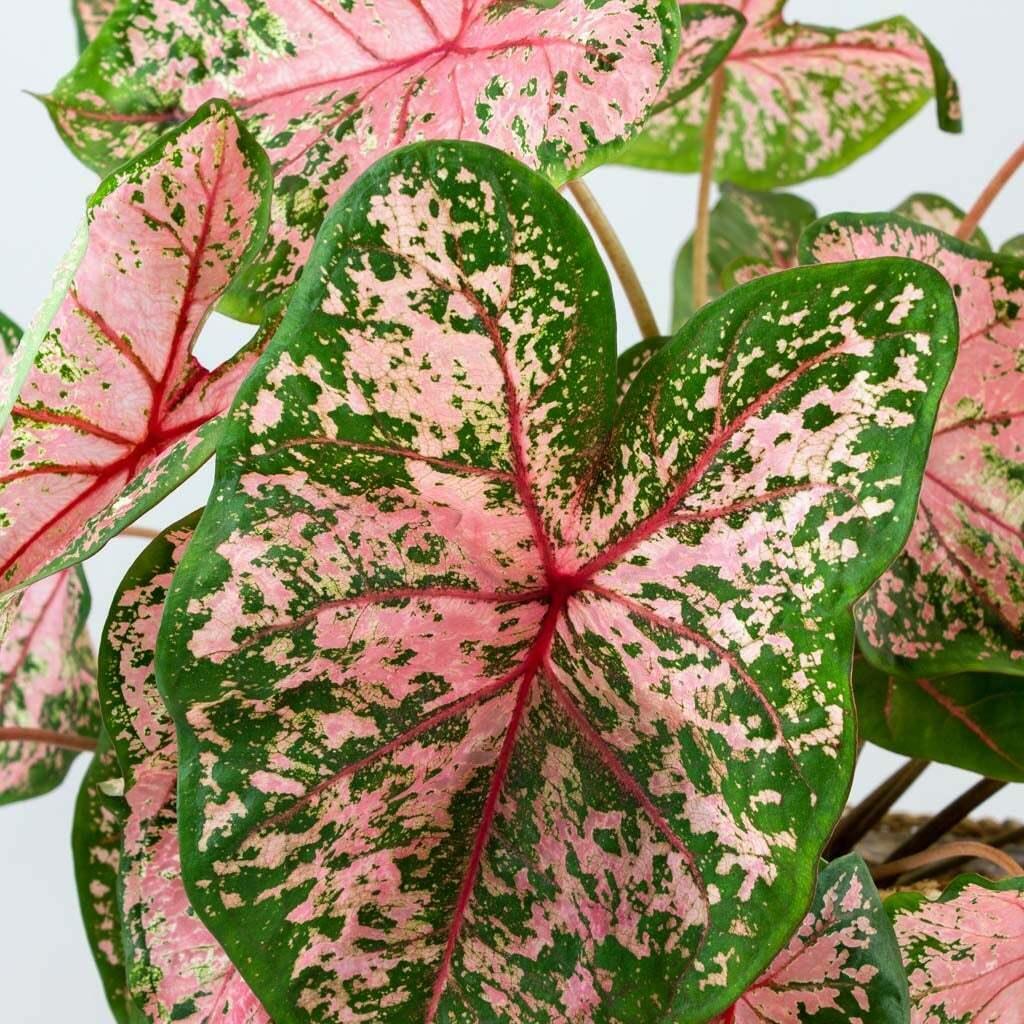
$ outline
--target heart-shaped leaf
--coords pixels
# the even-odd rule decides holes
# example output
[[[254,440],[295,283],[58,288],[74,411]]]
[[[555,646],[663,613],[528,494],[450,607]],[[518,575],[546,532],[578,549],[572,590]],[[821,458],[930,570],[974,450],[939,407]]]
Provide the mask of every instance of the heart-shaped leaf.
[[[714,1024],[879,1024],[906,1024],[910,1020],[907,981],[893,929],[867,866],[857,855],[849,855],[826,866],[819,875],[814,902],[786,948],[780,952],[764,974]]]
[[[129,1024],[133,1007],[128,993],[122,947],[121,916],[118,901],[118,880],[123,827],[128,808],[123,798],[123,781],[115,752],[105,730],[100,733],[97,750],[82,782],[76,802],[72,834],[72,847],[80,909],[91,951],[99,973],[110,1008],[118,1024]]]
[[[817,216],[814,206],[797,196],[784,193],[753,192],[726,184],[709,218],[709,296],[714,298],[731,286],[777,270],[795,267],[798,262],[798,244],[801,233]],[[678,254],[674,271],[673,325],[677,328],[694,314],[693,291],[693,238],[687,241]],[[739,266],[743,267],[742,281],[731,280]]]
[[[260,245],[269,203],[269,173],[264,156],[225,104],[213,103],[104,183],[89,203],[89,244],[52,322],[28,333],[19,352],[26,374],[11,385],[17,396],[0,438],[0,578],[6,591],[84,559],[191,474],[211,454],[222,412],[259,351],[259,339],[212,372],[203,368],[191,353],[196,337],[214,304],[252,248]]]
[[[601,161],[644,123],[678,54],[679,14],[674,0],[472,0],[392,0],[383,8],[372,0],[226,0],[213,9],[203,0],[132,0],[119,5],[103,35],[47,100],[57,127],[74,153],[102,172],[120,163],[211,96],[225,97],[235,105],[272,158],[276,181],[274,215],[266,247],[224,309],[232,315],[251,320],[296,279],[328,209],[372,162],[391,149],[419,138],[469,138],[503,149],[560,182]],[[690,76],[709,72],[722,54],[706,45],[706,33],[694,40]]]
[[[902,544],[911,522],[932,419],[955,353],[955,307],[939,274],[909,260],[799,269],[753,282],[704,309],[647,366],[617,406],[614,313],[606,271],[582,222],[549,184],[514,160],[478,144],[421,143],[381,160],[332,211],[275,340],[242,389],[219,450],[216,494],[175,577],[158,646],[158,675],[185,750],[179,782],[183,866],[195,906],[278,1022],[502,1020],[704,1021],[736,998],[794,930],[812,894],[818,854],[845,800],[854,744],[847,683],[853,638],[850,606]]]
[[[1004,254],[1020,258],[1024,258],[1024,233],[1010,239],[1000,248],[1000,252]]]
[[[71,0],[73,12],[78,30],[80,49],[84,49],[97,35],[105,22],[113,11],[117,0]]]
[[[859,638],[866,655],[881,668],[922,677],[975,670],[1024,674],[1024,512],[1020,483],[1024,462],[1024,261],[978,249],[936,230],[894,215],[841,215],[825,218],[808,229],[802,243],[806,257],[825,262],[900,254],[915,258],[938,268],[953,287],[959,309],[961,348],[953,378],[945,395],[927,467],[918,516],[906,549],[858,607]]]
[[[150,545],[130,569],[115,596],[100,653],[100,688],[107,722],[126,783],[127,816],[124,825],[120,867],[121,911],[124,922],[124,950],[130,994],[148,1020],[205,1024],[215,1018],[237,1024],[270,1024],[267,1015],[225,954],[192,910],[181,879],[176,810],[177,748],[173,726],[156,686],[154,671],[155,643],[167,590],[178,561],[198,517],[194,515],[178,523]]]
[[[725,80],[714,167],[715,179],[758,189],[771,188],[838,171],[883,140],[922,107],[932,94],[937,96],[940,126],[946,130],[960,130],[957,87],[934,48],[917,28],[904,18],[893,18],[847,31],[786,22],[782,16],[786,0],[726,0],[746,17],[747,27],[722,66]],[[706,85],[686,99],[653,116],[646,130],[616,158],[623,162],[673,171],[694,172],[700,169],[704,129],[709,110],[710,86]]]
[[[950,235],[956,235],[965,217],[965,212],[955,204],[943,197],[932,193],[913,193],[893,209],[895,213]],[[983,230],[979,226],[968,240],[971,244],[989,250],[991,246]]]
[[[897,676],[876,668],[864,659],[857,659],[854,677],[859,730],[863,739],[905,755],[950,764],[980,774],[1009,781],[1024,781],[1024,678],[996,673],[978,672],[928,678]]]
[[[889,897],[886,901],[909,977],[912,1024],[1013,1024],[1020,1020],[1024,999],[1024,878],[1014,878],[995,883],[977,876],[965,875],[953,881],[938,899],[928,899],[921,893],[904,892]]]

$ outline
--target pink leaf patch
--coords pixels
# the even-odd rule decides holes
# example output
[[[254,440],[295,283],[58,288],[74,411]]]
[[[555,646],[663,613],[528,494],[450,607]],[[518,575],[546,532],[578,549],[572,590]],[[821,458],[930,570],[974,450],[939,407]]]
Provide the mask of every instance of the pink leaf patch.
[[[194,342],[213,306],[253,247],[260,243],[267,213],[269,176],[264,156],[224,104],[212,104],[142,157],[110,176],[90,202],[88,247],[52,322],[27,335],[18,356],[33,360],[24,379],[14,379],[11,413],[0,435],[0,578],[6,591],[84,559],[195,470],[211,452],[220,417],[259,351],[255,343],[211,373],[191,355]]]
[[[117,0],[72,0],[74,14],[79,29],[80,39],[83,48],[94,39],[114,9]]]
[[[938,268],[955,291],[960,321],[960,350],[954,374],[944,397],[926,471],[918,515],[905,551],[857,608],[860,637],[867,655],[881,667],[917,675],[946,674],[976,669],[1024,675],[1024,499],[1019,481],[1024,470],[1024,262],[972,247],[938,231],[891,215],[844,215],[824,219],[808,229],[803,242],[808,256],[823,262],[904,254]]]
[[[912,1010],[910,1024],[1016,1024],[1024,1019],[1024,879],[1014,878],[996,884],[976,876],[960,876],[935,900],[916,893],[900,893],[885,900],[908,972]]]

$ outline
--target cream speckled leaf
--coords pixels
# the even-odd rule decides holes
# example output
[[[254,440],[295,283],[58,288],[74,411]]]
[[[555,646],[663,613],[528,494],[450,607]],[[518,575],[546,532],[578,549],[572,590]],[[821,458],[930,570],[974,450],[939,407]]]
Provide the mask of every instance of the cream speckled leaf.
[[[269,1019],[222,949],[192,910],[181,878],[176,803],[178,757],[174,729],[155,684],[154,649],[166,595],[174,570],[199,515],[195,514],[173,526],[147,548],[130,569],[115,596],[100,653],[100,686],[104,712],[125,780],[126,813],[119,877],[124,954],[130,995],[149,1020],[205,1024],[269,1024]]]
[[[210,372],[191,355],[196,338],[215,302],[252,249],[260,244],[269,209],[269,172],[264,155],[226,105],[213,102],[147,152],[109,177],[90,201],[88,246],[50,324],[28,333],[17,356],[31,361],[23,378],[6,382],[16,397],[0,437],[0,589],[10,590],[85,559],[192,473],[211,454],[222,414],[258,353],[262,336]]]
[[[811,899],[819,852],[845,801],[854,743],[848,684],[853,635],[850,607],[902,544],[911,523],[931,423],[955,353],[955,306],[939,274],[910,260],[798,269],[753,282],[710,305],[648,363],[620,406],[617,400],[614,316],[607,273],[582,222],[545,180],[499,152],[465,142],[416,145],[385,158],[333,209],[279,332],[240,393],[219,450],[215,495],[175,576],[158,644],[158,679],[175,717],[183,754],[178,793],[183,866],[192,902],[279,1024],[430,1021],[700,1022],[732,1003],[789,937]]]
[[[370,0],[133,0],[119,5],[103,35],[47,100],[58,129],[75,153],[91,167],[108,171],[212,96],[230,99],[270,155],[275,171],[274,215],[265,249],[222,308],[246,320],[256,317],[296,279],[328,209],[372,162],[393,148],[421,138],[469,138],[489,143],[563,181],[605,158],[638,130],[661,95],[662,85],[678,54],[680,17],[674,0],[388,0],[383,6]],[[684,61],[690,88],[722,58],[700,5],[689,5],[692,39]]]
[[[956,235],[965,216],[965,211],[949,200],[933,193],[913,193],[895,207],[893,212],[950,235]],[[983,230],[979,226],[968,240],[972,245],[986,249],[992,248]]]
[[[977,876],[963,875],[952,882],[938,899],[929,899],[919,893],[899,893],[886,900],[909,977],[912,1024],[1018,1024],[1024,1017],[1024,878],[1013,878],[995,883]]]
[[[909,1024],[909,1003],[906,977],[893,929],[867,866],[858,856],[850,855],[825,866],[819,876],[814,902],[793,937],[760,978],[714,1024]]]
[[[976,248],[938,231],[894,215],[841,215],[825,218],[808,228],[802,243],[806,256],[822,262],[895,255],[917,258],[941,271],[955,291],[959,313],[961,345],[956,368],[943,401],[927,467],[918,516],[906,549],[858,607],[859,637],[866,655],[880,668],[919,677],[979,670],[1024,675],[1024,445],[1024,261]]]
[[[728,4],[746,17],[747,27],[724,63],[725,89],[716,145],[715,178],[753,188],[772,188],[835,172],[878,144],[914,114],[933,95],[937,95],[940,127],[959,131],[959,103],[956,86],[939,55],[915,25],[898,17],[847,31],[788,22],[782,18],[786,0],[727,0]],[[706,84],[688,98],[653,116],[643,134],[616,157],[624,163],[692,173],[700,168],[704,126],[709,104],[710,86]]]

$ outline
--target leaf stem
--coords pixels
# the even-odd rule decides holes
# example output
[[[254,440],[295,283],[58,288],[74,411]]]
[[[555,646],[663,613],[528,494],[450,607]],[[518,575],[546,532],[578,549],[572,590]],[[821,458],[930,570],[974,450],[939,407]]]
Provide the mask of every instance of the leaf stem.
[[[624,290],[644,339],[659,338],[660,333],[655,316],[634,267],[617,234],[588,186],[581,179],[568,182],[568,188],[601,243]]]
[[[872,867],[872,875],[876,881],[890,880],[913,870],[932,866],[961,858],[982,859],[999,866],[1008,876],[1016,876],[1021,874],[1021,865],[1005,852],[983,843],[972,841],[954,841],[929,848],[922,852],[891,861]]]
[[[41,729],[9,727],[0,728],[0,742],[32,742],[74,751],[93,751],[98,747],[96,738]]]
[[[911,759],[904,763],[900,768],[881,783],[863,800],[846,814],[837,827],[825,851],[825,857],[829,860],[851,851],[862,838],[880,821],[896,802],[927,768],[930,762],[922,759]]]
[[[149,528],[136,526],[128,526],[120,532],[119,536],[147,539],[154,539],[160,536],[160,532]]]
[[[710,198],[713,175],[717,132],[725,86],[725,71],[720,67],[711,78],[707,117],[704,127],[696,225],[693,244],[693,307],[695,312],[707,303],[709,294]]]
[[[983,217],[993,202],[1011,178],[1024,163],[1024,144],[1021,144],[996,173],[965,217],[955,236],[961,240],[968,240],[974,233]]]

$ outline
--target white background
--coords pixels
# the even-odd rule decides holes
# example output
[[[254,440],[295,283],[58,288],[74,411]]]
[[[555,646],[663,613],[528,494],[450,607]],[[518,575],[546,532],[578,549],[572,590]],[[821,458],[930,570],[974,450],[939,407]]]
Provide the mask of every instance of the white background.
[[[786,11],[791,18],[846,28],[901,12],[914,20],[942,50],[962,85],[966,131],[961,137],[939,133],[931,105],[885,144],[842,173],[794,189],[815,203],[820,212],[889,209],[912,191],[935,191],[969,207],[997,166],[1024,137],[1020,41],[1024,36],[1024,5],[1018,0],[977,0],[968,6],[958,0],[791,0]],[[32,0],[6,4],[0,42],[0,97],[4,143],[0,175],[0,309],[24,325],[47,292],[51,273],[71,238],[95,178],[63,148],[41,104],[21,90],[46,92],[75,61],[76,43],[68,0]],[[0,809],[0,1019],[7,1024],[99,1024],[109,1019],[79,923],[69,846],[72,805],[85,760],[81,758],[64,787],[43,799]],[[607,166],[587,178],[633,257],[659,317],[667,325],[670,296],[670,270],[676,249],[692,229],[696,179]],[[97,635],[116,584],[141,548],[140,541],[115,540],[87,566],[94,599],[92,626]],[[932,766],[899,805],[917,811],[937,808],[968,786],[970,779],[963,772]],[[983,223],[995,244],[1024,230],[1024,173],[1004,193]],[[208,477],[202,473],[145,520],[156,528],[167,524],[201,504]],[[869,748],[862,759],[852,796],[857,799],[900,762],[895,756]],[[221,359],[245,337],[234,324],[219,319],[209,324],[201,351]],[[986,812],[998,817],[1023,814],[1020,787],[1009,787],[988,803]],[[620,346],[636,341],[635,327],[620,294]]]

